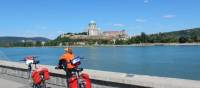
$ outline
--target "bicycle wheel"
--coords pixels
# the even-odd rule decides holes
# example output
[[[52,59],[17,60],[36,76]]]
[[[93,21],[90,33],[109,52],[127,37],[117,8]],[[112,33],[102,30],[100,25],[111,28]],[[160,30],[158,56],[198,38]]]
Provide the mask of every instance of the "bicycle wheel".
[[[84,81],[83,80],[79,78],[78,80],[78,84],[79,88],[86,88],[85,85]]]
[[[33,84],[32,88],[41,88],[39,85]]]
[[[40,88],[46,88],[46,84],[45,80],[43,80],[40,85]]]

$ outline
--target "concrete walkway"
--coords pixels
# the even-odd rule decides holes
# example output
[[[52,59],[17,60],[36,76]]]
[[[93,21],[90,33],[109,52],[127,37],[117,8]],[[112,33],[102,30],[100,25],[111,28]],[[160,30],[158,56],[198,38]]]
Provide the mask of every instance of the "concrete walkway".
[[[32,86],[32,81],[29,80],[24,78],[17,77],[4,74],[0,74],[0,88],[32,88],[32,87],[31,84]],[[54,85],[50,84],[47,84],[47,88],[64,88],[66,87]]]
[[[24,88],[26,86],[24,84],[13,81],[8,80],[0,78],[0,88]]]

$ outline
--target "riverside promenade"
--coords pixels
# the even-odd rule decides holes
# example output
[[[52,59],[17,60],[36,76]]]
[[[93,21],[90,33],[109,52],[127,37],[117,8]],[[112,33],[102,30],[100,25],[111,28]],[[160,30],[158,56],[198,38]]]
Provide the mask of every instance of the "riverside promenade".
[[[0,88],[32,88],[31,80],[28,80],[28,79],[15,76],[13,76],[5,74],[1,74],[0,77]],[[49,83],[47,88],[66,88],[64,87],[63,87],[51,84],[50,85]]]
[[[26,86],[22,83],[19,83],[14,81],[1,78],[0,79],[0,87],[3,88],[22,88]]]
[[[89,74],[91,78],[92,84],[92,88],[200,88],[200,81],[194,80],[190,80],[174,78],[161,77],[144,75],[130,74],[114,72],[102,71],[85,69],[84,72]],[[27,68],[27,66],[23,63],[14,62],[4,61],[0,60],[0,88],[31,88],[31,80],[29,80],[27,79],[28,75],[26,70]],[[50,88],[66,88],[65,78],[65,74],[64,71],[60,70],[55,70],[54,67],[56,66],[42,65],[38,65],[41,66],[46,67],[48,68],[50,72],[51,78],[48,82],[47,80],[47,87]]]

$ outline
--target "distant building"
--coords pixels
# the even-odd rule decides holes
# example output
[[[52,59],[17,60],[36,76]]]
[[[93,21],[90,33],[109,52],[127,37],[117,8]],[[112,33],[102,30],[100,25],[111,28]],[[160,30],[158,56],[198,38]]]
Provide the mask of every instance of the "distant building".
[[[119,38],[126,38],[127,36],[126,31],[124,30],[120,30],[122,31],[107,31],[103,32],[103,35],[108,37]]]
[[[94,39],[101,39],[105,40],[120,39],[127,39],[128,37],[128,36],[125,30],[115,31],[107,31],[101,32],[97,27],[97,25],[95,21],[90,21],[89,25],[88,23],[87,31],[87,35],[83,35],[79,34],[78,35],[73,33],[69,33],[65,34],[64,33],[60,35],[62,39],[64,37],[65,37],[73,39],[81,39],[85,40]]]
[[[99,31],[97,28],[97,26],[95,21],[90,21],[90,23],[88,25],[88,35],[91,36],[97,36],[101,35],[100,29]]]

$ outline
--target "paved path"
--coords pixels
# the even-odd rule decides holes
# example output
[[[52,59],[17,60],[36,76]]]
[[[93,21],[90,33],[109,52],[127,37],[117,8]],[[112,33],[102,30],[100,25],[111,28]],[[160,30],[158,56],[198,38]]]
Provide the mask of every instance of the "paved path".
[[[24,84],[13,81],[8,80],[0,78],[0,88],[22,88],[26,86]]]
[[[27,79],[17,77],[11,76],[4,74],[0,74],[0,88],[32,88],[31,85],[31,81]],[[64,88],[66,87],[59,86],[48,84],[47,83],[47,88]]]

